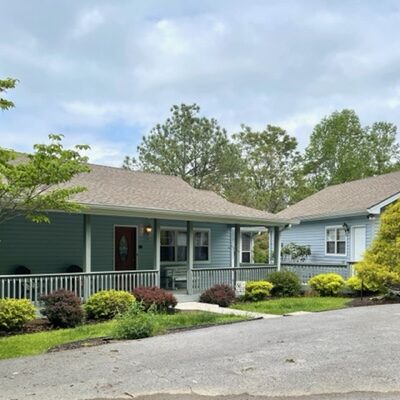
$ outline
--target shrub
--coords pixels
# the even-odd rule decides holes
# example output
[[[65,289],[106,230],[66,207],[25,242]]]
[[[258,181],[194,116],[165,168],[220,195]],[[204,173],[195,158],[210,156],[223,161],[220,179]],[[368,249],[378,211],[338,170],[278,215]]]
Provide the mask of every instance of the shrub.
[[[271,292],[273,296],[283,297],[296,296],[300,294],[301,288],[301,283],[299,278],[294,272],[288,271],[278,271],[273,273],[268,276],[268,280],[274,285]]]
[[[366,281],[383,286],[399,285],[400,281],[400,200],[386,208],[381,216],[380,221],[380,226],[379,231],[371,245],[366,251],[362,261],[356,265],[356,270],[359,276]]]
[[[135,300],[134,296],[128,292],[125,291],[109,290],[107,291],[101,291],[96,293],[89,297],[84,306],[86,313],[87,319],[112,319],[119,314],[122,314],[127,311]]]
[[[161,312],[165,312],[171,307],[173,308],[177,305],[177,301],[174,295],[170,293],[163,289],[156,287],[140,287],[133,290],[133,293],[137,301],[142,303],[143,308],[146,311],[152,306],[156,311]]]
[[[308,281],[308,285],[322,296],[336,296],[345,285],[345,281],[344,281],[343,277],[338,274],[332,273],[327,273],[325,274],[320,274],[313,277]]]
[[[235,292],[227,285],[215,285],[207,290],[201,294],[200,298],[200,302],[212,304],[216,304],[222,307],[228,307],[232,304],[235,299]]]
[[[80,300],[73,292],[61,289],[41,298],[44,305],[42,312],[42,314],[46,316],[51,324],[55,327],[65,328],[70,327],[74,327],[82,322],[83,318],[83,312]]]
[[[357,294],[361,292],[361,285],[363,285],[363,292],[366,293],[375,293],[381,291],[382,289],[381,285],[375,282],[373,282],[366,280],[362,281],[360,277],[356,275],[349,278],[346,282],[346,287],[353,292]]]
[[[19,330],[23,327],[25,323],[35,318],[35,308],[29,300],[25,299],[16,299],[6,298],[4,299],[0,299],[0,330],[10,331],[14,331]]]
[[[271,283],[267,281],[248,281],[247,283],[246,281],[245,292],[245,300],[255,301],[259,301],[267,299],[270,295],[271,294],[271,290],[273,287],[272,283]]]
[[[153,312],[149,310],[151,312],[145,312],[142,304],[138,302],[133,302],[130,307],[125,313],[118,316],[116,322],[113,334],[114,337],[118,339],[138,339],[152,336],[155,330],[156,324]]]

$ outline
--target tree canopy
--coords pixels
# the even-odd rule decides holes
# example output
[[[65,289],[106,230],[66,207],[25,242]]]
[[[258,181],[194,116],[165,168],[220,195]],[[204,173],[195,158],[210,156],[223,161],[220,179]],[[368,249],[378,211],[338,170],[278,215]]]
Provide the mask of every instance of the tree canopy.
[[[83,187],[75,186],[65,186],[76,174],[90,171],[87,162],[87,157],[82,156],[80,152],[89,148],[85,145],[77,145],[72,149],[65,149],[62,142],[63,135],[49,135],[50,144],[35,144],[33,154],[22,154],[8,149],[0,148],[0,224],[21,215],[34,222],[50,222],[48,210],[69,212],[81,210],[82,206],[75,202],[71,201],[71,196],[87,189]],[[0,93],[15,87],[17,80],[10,78],[0,81]],[[4,110],[14,107],[13,102],[0,98],[0,108]]]
[[[142,141],[137,150],[137,159],[128,157],[124,160],[124,167],[179,176],[196,188],[214,190],[231,201],[271,212],[277,212],[319,190],[331,185],[381,174],[400,169],[400,149],[397,140],[397,126],[388,122],[376,122],[369,126],[363,127],[355,111],[346,109],[334,112],[320,121],[313,130],[309,144],[302,154],[299,150],[296,138],[278,126],[268,125],[261,132],[243,124],[239,133],[229,136],[215,119],[199,116],[200,108],[196,104],[188,105],[182,104],[171,107],[171,116],[162,124],[157,124]]]
[[[18,80],[13,78],[8,78],[4,79],[0,79],[0,96],[8,90],[11,89],[15,88],[16,84],[17,84]],[[0,109],[5,110],[7,110],[15,106],[13,102],[2,97],[0,97]]]
[[[291,200],[292,193],[296,190],[298,172],[301,160],[300,154],[297,150],[297,140],[280,127],[269,125],[262,131],[254,131],[249,127],[243,125],[241,132],[233,136],[241,150],[241,154],[243,162],[241,174],[245,183],[247,196],[246,203],[256,208],[272,212],[277,212],[283,209]]]
[[[396,142],[397,129],[394,124],[383,122],[376,122],[370,127],[362,127],[358,115],[352,110],[345,109],[333,113],[316,125],[311,135],[309,144],[305,151],[304,162],[304,173],[312,191],[318,191],[328,186],[389,172],[399,167],[400,153],[399,146]]]
[[[137,168],[146,171],[179,176],[194,187],[202,189],[212,189],[221,192],[225,182],[237,168],[238,152],[235,146],[229,141],[225,130],[221,128],[214,118],[200,117],[200,107],[196,104],[186,105],[181,103],[180,107],[176,105],[171,108],[171,116],[162,124],[158,124],[153,128],[148,136],[143,138],[137,149],[138,159],[127,157],[124,162],[124,167],[133,169]]]

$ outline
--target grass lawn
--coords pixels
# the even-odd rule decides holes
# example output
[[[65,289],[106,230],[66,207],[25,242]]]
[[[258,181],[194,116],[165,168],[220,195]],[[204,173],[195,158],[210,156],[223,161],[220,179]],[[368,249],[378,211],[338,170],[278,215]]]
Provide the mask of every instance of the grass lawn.
[[[288,298],[284,298],[248,303],[242,303],[234,304],[232,308],[263,313],[274,314],[285,314],[300,311],[307,311],[312,312],[332,310],[346,307],[346,304],[352,299],[341,297],[290,297]]]
[[[76,341],[108,336],[112,336],[114,321],[84,325],[76,328],[55,330],[37,333],[25,334],[18,335],[0,338],[0,359],[2,359],[41,354],[51,348],[59,345]],[[185,328],[211,324],[214,325],[243,320],[246,318],[236,316],[215,314],[206,312],[183,312],[172,315],[157,315],[157,323],[156,334],[164,333],[169,330],[179,328]]]

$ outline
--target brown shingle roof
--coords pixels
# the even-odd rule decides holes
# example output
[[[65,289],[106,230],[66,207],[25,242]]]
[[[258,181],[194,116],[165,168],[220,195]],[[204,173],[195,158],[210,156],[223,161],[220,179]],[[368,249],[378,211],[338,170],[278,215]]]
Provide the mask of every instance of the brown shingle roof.
[[[234,222],[238,220],[248,220],[260,224],[274,223],[279,224],[286,222],[276,215],[232,203],[211,191],[195,189],[178,177],[126,170],[121,168],[109,167],[91,164],[91,173],[84,173],[76,176],[68,185],[78,185],[87,187],[87,191],[77,195],[73,198],[83,204],[96,208],[144,210],[151,212],[167,213],[171,215],[177,214],[207,216],[224,219]]]
[[[354,181],[328,187],[291,206],[276,215],[285,218],[308,219],[329,216],[349,214],[366,213],[369,208],[379,203],[400,192],[400,171],[387,174]]]

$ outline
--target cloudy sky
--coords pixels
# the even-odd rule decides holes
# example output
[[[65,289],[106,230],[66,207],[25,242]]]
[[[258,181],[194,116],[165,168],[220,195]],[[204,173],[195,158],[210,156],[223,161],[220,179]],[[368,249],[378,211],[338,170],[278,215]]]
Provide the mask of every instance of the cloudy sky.
[[[8,1],[0,0],[0,77],[15,77],[21,80],[16,90],[7,94],[16,104],[17,108],[0,114],[0,145],[28,152],[34,143],[44,142],[49,133],[64,133],[67,144],[86,143],[91,145],[90,161],[111,165],[120,165],[125,154],[134,154],[137,144],[156,122],[163,122],[172,104],[197,102],[201,107],[203,114],[217,118],[230,133],[237,131],[242,122],[258,129],[269,123],[281,125],[298,138],[301,148],[306,145],[313,125],[326,115],[337,109],[354,108],[365,125],[377,120],[386,120],[400,124],[400,1],[302,0],[158,0],[79,1],[75,0]]]

